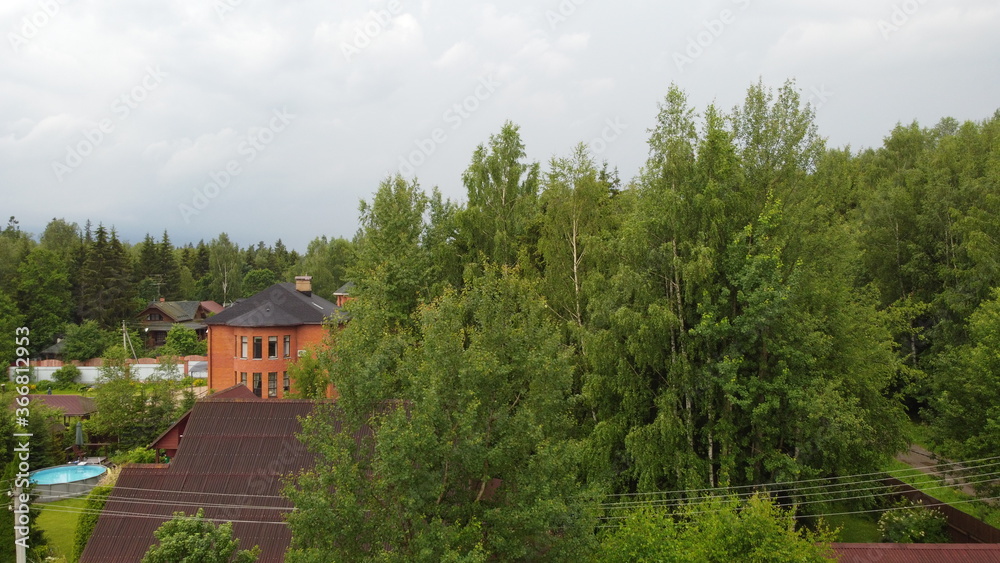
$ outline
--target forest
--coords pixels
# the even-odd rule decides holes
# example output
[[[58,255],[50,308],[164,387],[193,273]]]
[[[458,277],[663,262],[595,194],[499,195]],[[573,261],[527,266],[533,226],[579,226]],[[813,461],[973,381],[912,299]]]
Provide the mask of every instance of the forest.
[[[327,346],[295,372],[303,388],[319,390],[332,381],[340,398],[305,421],[302,438],[317,456],[316,469],[290,478],[286,492],[296,505],[290,561],[357,560],[379,542],[401,558],[452,560],[571,558],[597,550],[594,529],[628,519],[630,494],[682,500],[704,489],[729,490],[876,472],[908,444],[907,428],[924,424],[944,455],[965,461],[991,457],[1000,447],[1000,111],[977,123],[943,118],[933,127],[899,123],[877,148],[828,147],[793,81],[776,88],[754,83],[736,108],[692,107],[680,87],[669,88],[649,129],[648,160],[636,176],[623,181],[611,163],[597,161],[582,144],[543,164],[529,159],[518,125],[508,123],[475,150],[461,178],[467,197],[458,203],[399,175],[386,178],[359,208],[361,228],[353,239],[317,237],[302,255],[278,242],[241,249],[223,233],[209,242],[173,246],[167,233],[130,245],[109,228],[54,219],[36,239],[12,218],[0,239],[0,332],[31,325],[35,347],[88,322],[111,331],[155,298],[231,301],[297,275],[312,275],[315,292],[327,298],[344,281],[354,281],[346,328],[330,327]],[[802,491],[788,486],[775,498],[805,516],[822,513],[826,504],[802,502]],[[377,441],[352,439],[362,428],[372,429]],[[14,352],[0,343],[5,362]]]

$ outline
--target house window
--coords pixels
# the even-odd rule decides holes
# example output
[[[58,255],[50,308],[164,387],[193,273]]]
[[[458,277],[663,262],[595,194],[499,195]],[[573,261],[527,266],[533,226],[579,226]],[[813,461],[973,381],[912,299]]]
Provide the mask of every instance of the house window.
[[[290,381],[287,370],[283,374],[283,393],[287,395],[290,391]]]
[[[268,372],[268,397],[277,397],[277,372]]]
[[[273,359],[277,358],[277,336],[268,336],[268,358]]]
[[[253,375],[253,392],[257,397],[261,397],[261,390],[262,380],[261,378],[262,374],[256,371]]]
[[[239,357],[246,359],[248,351],[248,340],[245,336],[240,338],[240,352]]]
[[[283,358],[290,358],[290,339],[291,341],[290,335],[284,335],[283,340]]]
[[[163,319],[162,315],[159,313],[152,313],[147,316],[147,321],[162,321]]]
[[[247,383],[247,372],[240,372],[240,383],[244,385],[248,384]]]
[[[253,337],[253,359],[262,359],[262,337]]]

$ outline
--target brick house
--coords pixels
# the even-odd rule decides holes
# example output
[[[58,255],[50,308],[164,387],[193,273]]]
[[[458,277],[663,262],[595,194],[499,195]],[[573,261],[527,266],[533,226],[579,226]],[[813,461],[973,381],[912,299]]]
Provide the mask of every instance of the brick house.
[[[206,337],[207,327],[204,321],[212,315],[222,312],[224,307],[213,301],[168,301],[162,300],[152,302],[137,316],[147,349],[162,346],[166,341],[166,336],[170,329],[176,324],[193,329],[203,341]]]
[[[310,346],[320,344],[325,334],[324,323],[331,318],[337,319],[341,314],[341,308],[329,301],[312,293],[310,276],[299,276],[294,283],[278,283],[250,297],[240,301],[204,322],[208,327],[208,388],[218,391],[239,384],[247,385],[257,397],[284,398],[293,390],[293,384],[288,375],[288,367]]]

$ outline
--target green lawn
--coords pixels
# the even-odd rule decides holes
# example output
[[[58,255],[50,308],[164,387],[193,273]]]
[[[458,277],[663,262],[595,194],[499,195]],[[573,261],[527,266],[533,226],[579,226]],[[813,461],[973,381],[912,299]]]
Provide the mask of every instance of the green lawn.
[[[40,503],[36,505],[43,509],[38,519],[38,525],[44,532],[50,545],[58,555],[68,560],[72,553],[78,517],[78,513],[60,511],[75,508],[83,508],[85,504],[85,497],[70,499],[49,503]]]
[[[877,543],[880,539],[880,534],[877,527],[877,519],[873,519],[869,516],[860,514],[848,514],[824,517],[824,521],[829,528],[834,529],[840,528],[835,541],[845,543]]]

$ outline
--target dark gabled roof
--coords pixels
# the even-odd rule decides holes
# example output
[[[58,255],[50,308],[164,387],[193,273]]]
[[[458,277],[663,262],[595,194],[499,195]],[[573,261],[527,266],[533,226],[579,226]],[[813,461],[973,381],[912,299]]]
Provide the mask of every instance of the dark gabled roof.
[[[1000,545],[996,544],[909,544],[875,543],[868,544],[858,543],[833,543],[832,547],[842,563],[866,562],[877,561],[881,563],[946,563],[950,562],[975,563],[1000,562]]]
[[[42,350],[40,354],[47,355],[61,355],[65,347],[65,339],[60,337],[56,342]]]
[[[59,395],[36,394],[28,396],[31,402],[40,402],[51,408],[62,410],[64,416],[82,416],[97,412],[96,404],[93,398],[85,397],[78,395]]]
[[[155,540],[153,532],[177,510],[190,514],[204,506],[206,517],[219,523],[234,522],[233,530],[241,548],[262,547],[259,562],[281,562],[291,539],[291,532],[281,516],[292,509],[291,503],[281,495],[283,476],[311,466],[314,459],[295,435],[301,431],[300,417],[308,416],[317,405],[317,401],[295,400],[259,400],[214,398],[198,401],[189,413],[184,436],[170,465],[131,465],[123,468],[79,562],[121,563],[138,561]],[[371,434],[366,428],[356,438]]]
[[[355,284],[353,281],[348,281],[339,288],[332,294],[336,296],[340,295],[350,296],[350,291],[354,288]]]
[[[203,308],[207,313],[217,313],[221,311],[222,306],[213,301],[154,301],[149,304],[143,312],[153,309],[157,309],[178,323],[191,321],[196,319],[199,308]]]
[[[329,317],[339,315],[341,309],[329,301],[313,293],[306,294],[295,289],[295,284],[284,282],[275,284],[264,290],[231,306],[220,313],[204,321],[208,325],[222,325],[246,327],[296,326],[310,324],[321,324]]]

